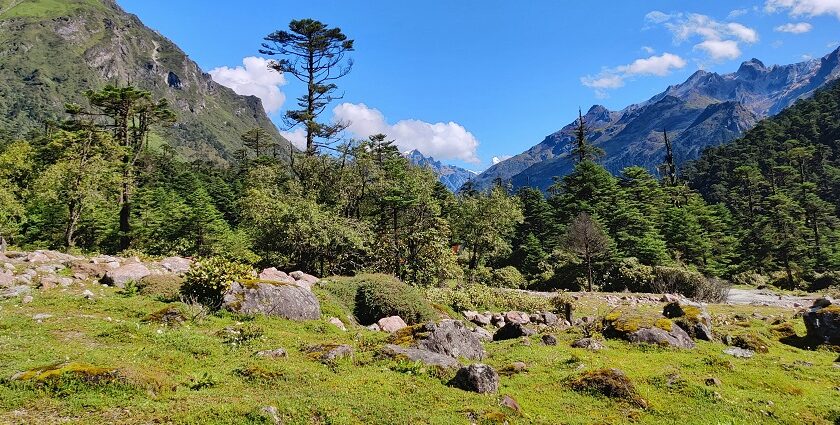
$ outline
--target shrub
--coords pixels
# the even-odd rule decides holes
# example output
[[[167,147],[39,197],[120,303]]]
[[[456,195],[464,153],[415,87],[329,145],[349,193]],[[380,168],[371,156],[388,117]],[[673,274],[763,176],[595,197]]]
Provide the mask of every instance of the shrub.
[[[355,278],[360,282],[356,296],[355,313],[361,324],[371,324],[384,317],[398,315],[409,324],[413,324],[433,319],[435,316],[434,311],[418,289],[404,283],[392,276],[380,274],[359,275]]]
[[[138,284],[140,294],[150,296],[165,302],[177,300],[184,280],[181,276],[167,274],[163,275],[150,275],[143,278]]]
[[[630,402],[636,404],[640,407],[644,408],[648,404],[641,397],[633,384],[622,371],[615,369],[602,369],[586,372],[570,382],[570,387],[574,390],[579,392],[592,393],[598,394],[610,398]]]
[[[768,278],[754,271],[746,271],[744,272],[738,273],[732,276],[731,280],[733,284],[737,285],[757,287],[763,286],[768,283]]]
[[[487,267],[481,266],[471,270],[465,270],[465,277],[466,281],[472,284],[484,285],[488,286],[492,284],[493,280],[493,274],[491,269]]]
[[[558,292],[557,294],[550,298],[550,302],[555,313],[561,314],[563,318],[571,323],[572,321],[572,313],[574,309],[574,300],[569,294]]]
[[[810,291],[819,291],[824,290],[831,287],[840,287],[840,271],[836,270],[834,271],[829,271],[822,273],[816,273],[811,279]]]
[[[213,309],[217,309],[221,306],[223,295],[233,282],[255,279],[255,273],[249,265],[231,261],[220,257],[210,257],[196,262],[185,275],[181,289],[181,293],[185,298],[199,302]]]
[[[640,263],[635,257],[629,257],[627,258],[622,258],[607,271],[602,288],[603,291],[618,292],[626,290],[633,292],[649,292],[655,278],[654,267]]]
[[[527,312],[548,311],[552,309],[551,301],[547,298],[522,292],[511,291],[474,284],[467,284],[456,288],[430,288],[426,290],[426,297],[430,302],[449,306],[455,311],[478,310],[490,310],[499,311],[514,310]]]
[[[719,302],[725,300],[730,288],[729,282],[714,278],[706,278],[701,273],[683,268],[659,266],[654,268],[655,278],[651,287],[655,292],[680,294],[689,298],[711,302]]]
[[[525,287],[527,283],[526,280],[519,270],[512,266],[507,266],[502,268],[493,270],[492,273],[492,286],[496,287],[517,289]]]

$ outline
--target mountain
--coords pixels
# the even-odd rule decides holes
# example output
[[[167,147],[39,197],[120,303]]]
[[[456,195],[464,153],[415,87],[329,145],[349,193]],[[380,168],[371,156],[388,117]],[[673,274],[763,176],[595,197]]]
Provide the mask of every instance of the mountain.
[[[265,128],[287,152],[290,143],[282,137],[265,113],[260,99],[252,96],[242,96],[216,83],[174,43],[144,25],[136,16],[126,13],[112,0],[0,0],[0,127],[12,137],[18,137],[35,128],[42,128],[45,121],[64,117],[63,104],[70,102],[84,104],[83,92],[88,89],[98,90],[107,84],[133,85],[152,92],[155,98],[166,98],[177,115],[178,123],[152,138],[152,143],[169,142],[185,159],[202,158],[223,162],[241,147],[240,134],[257,126]]]
[[[588,139],[607,152],[601,161],[608,170],[615,173],[628,166],[635,165],[643,166],[654,172],[664,158],[663,130],[667,130],[669,137],[673,142],[675,158],[679,163],[696,158],[706,147],[719,145],[735,139],[754,126],[760,119],[777,114],[798,100],[812,95],[815,90],[840,77],[840,48],[822,58],[789,65],[767,67],[757,58],[744,62],[736,72],[724,75],[700,70],[691,75],[684,83],[670,87],[642,103],[631,105],[619,111],[611,111],[600,105],[592,106],[584,116]],[[533,186],[546,189],[553,183],[554,177],[566,175],[573,169],[574,163],[569,154],[577,125],[577,119],[526,151],[491,167],[477,177],[474,182],[478,188],[486,188],[496,179],[510,182],[514,187]]]
[[[476,177],[476,173],[453,165],[443,164],[431,157],[426,157],[416,149],[403,154],[413,164],[430,168],[439,176],[440,182],[444,184],[447,188],[453,192],[457,191],[465,182]]]

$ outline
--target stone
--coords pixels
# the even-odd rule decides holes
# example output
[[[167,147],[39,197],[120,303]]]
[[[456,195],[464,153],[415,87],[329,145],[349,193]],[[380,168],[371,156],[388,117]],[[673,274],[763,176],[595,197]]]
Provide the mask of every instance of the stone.
[[[190,270],[192,264],[192,260],[186,258],[180,257],[167,257],[159,262],[160,266],[168,272],[180,275],[185,273]]]
[[[290,276],[284,272],[277,269],[274,267],[264,269],[260,272],[259,277],[260,280],[270,282],[275,282],[291,284],[295,284],[295,279]]]
[[[95,297],[94,293],[93,292],[89,290],[86,290],[81,293],[82,297],[89,300],[93,300]]]
[[[321,316],[320,303],[311,291],[294,285],[268,282],[260,282],[244,285],[235,281],[224,294],[222,307],[235,313],[244,314],[260,314],[281,317],[291,320],[318,320]]]
[[[311,290],[311,287],[316,284],[321,280],[316,277],[308,274],[301,271],[294,271],[289,274],[295,280],[295,284],[297,285]]]
[[[5,287],[12,286],[16,280],[14,275],[12,274],[14,273],[0,273],[0,287]]]
[[[752,358],[756,353],[752,350],[746,349],[738,347],[729,347],[723,351],[723,353],[739,358]]]
[[[459,362],[453,357],[418,348],[408,347],[403,347],[398,345],[388,344],[382,349],[382,354],[387,357],[397,359],[406,359],[412,361],[418,361],[426,365],[439,367],[449,369],[457,368],[461,366]]]
[[[486,353],[481,341],[462,321],[454,320],[444,320],[438,323],[431,322],[424,325],[422,331],[424,335],[417,343],[417,348],[423,349],[455,358],[461,357],[472,360],[479,360],[484,358]]]
[[[124,288],[128,282],[140,282],[145,277],[150,275],[151,271],[144,264],[138,263],[129,263],[127,264],[106,272],[104,276],[101,280],[101,283],[120,288]]]
[[[40,322],[49,318],[53,317],[53,315],[52,314],[44,313],[39,313],[32,316],[32,319],[36,321]]]
[[[504,326],[505,318],[502,314],[496,313],[491,315],[491,324],[496,325],[494,326],[500,327]]]
[[[264,350],[254,353],[254,356],[259,357],[273,359],[284,358],[288,356],[288,354],[285,349],[281,348],[275,348],[277,349]]]
[[[475,334],[478,339],[482,341],[492,341],[493,337],[493,334],[492,334],[487,330],[481,327],[477,327],[473,329],[472,330],[473,334]]]
[[[513,323],[526,324],[530,323],[530,316],[523,312],[511,311],[504,314],[504,319],[505,323]]]
[[[527,372],[528,370],[527,364],[525,362],[518,361],[514,362],[505,368],[506,370],[512,374],[522,373],[523,372]]]
[[[629,342],[642,343],[688,349],[694,348],[695,344],[684,330],[673,323],[671,331],[667,331],[658,327],[643,328],[629,334],[627,338]]]
[[[393,333],[408,326],[402,318],[398,316],[390,316],[378,320],[377,323],[380,329],[386,332]]]
[[[470,320],[475,324],[481,326],[486,326],[491,325],[492,321],[492,316],[493,315],[488,312],[483,313],[479,314],[476,315],[474,320]]]
[[[52,261],[47,255],[40,251],[34,251],[36,252],[29,253],[26,257],[25,261],[32,263],[42,263]]]
[[[826,297],[816,300],[811,308],[802,316],[807,330],[807,336],[812,339],[821,343],[840,345],[840,305],[834,304],[831,299]]]
[[[381,331],[381,329],[378,324],[372,324],[366,327],[366,328],[372,331]]]
[[[592,338],[583,338],[575,341],[570,345],[574,348],[581,348],[593,351],[601,350],[606,348],[603,343],[599,340]]]
[[[515,399],[511,396],[507,395],[503,395],[500,401],[499,406],[505,407],[514,411],[518,413],[522,413],[522,408]]]
[[[332,362],[339,359],[351,356],[353,353],[353,349],[348,345],[340,344],[342,345],[332,344],[323,344],[310,347],[306,350],[309,356],[312,358],[320,361],[326,363]]]
[[[518,323],[508,323],[504,325],[504,326],[497,330],[493,337],[493,341],[499,341],[518,338],[523,337],[527,337],[532,335],[536,332]]]
[[[341,320],[335,317],[329,317],[328,322],[343,331],[346,331],[347,329],[344,324]]]
[[[682,304],[678,302],[671,302],[664,307],[662,315],[671,320],[693,338],[709,341],[714,339],[712,331],[712,321],[710,315],[704,306],[695,303],[685,302]]]
[[[718,378],[714,377],[709,377],[704,380],[706,386],[720,386],[721,382]]]
[[[0,298],[13,298],[29,294],[32,290],[30,286],[22,285],[16,285],[18,286],[13,286],[6,289],[0,292]]]
[[[556,346],[557,344],[557,338],[553,335],[547,334],[542,336],[542,343],[548,346]]]
[[[279,411],[276,406],[265,406],[261,408],[260,412],[267,417],[276,425],[282,425],[283,422],[280,416]]]
[[[31,303],[34,299],[31,295],[26,295],[22,297],[21,302],[23,304],[27,304]]]
[[[491,367],[484,364],[474,364],[459,369],[454,378],[450,381],[450,385],[466,391],[471,391],[479,393],[494,393],[498,391],[499,383],[499,374]]]
[[[549,312],[544,312],[539,315],[542,317],[542,322],[549,326],[553,326],[557,324],[559,319],[557,315],[553,313]]]

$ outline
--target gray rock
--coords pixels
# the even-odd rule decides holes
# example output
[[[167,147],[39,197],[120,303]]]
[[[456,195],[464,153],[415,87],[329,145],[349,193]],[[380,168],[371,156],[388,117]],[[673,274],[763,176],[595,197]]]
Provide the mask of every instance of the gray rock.
[[[542,343],[548,346],[556,346],[557,344],[557,338],[553,335],[547,334],[542,336]]]
[[[378,324],[372,324],[366,327],[366,328],[372,331],[381,331],[381,329]]]
[[[511,311],[504,314],[504,321],[507,323],[511,323],[526,324],[530,323],[530,316],[523,312]]]
[[[454,358],[449,356],[418,348],[405,347],[389,344],[382,349],[382,354],[390,358],[404,358],[413,361],[418,361],[426,365],[447,368],[458,368],[461,364]]]
[[[459,369],[454,378],[450,381],[450,385],[466,391],[471,391],[479,393],[494,393],[498,391],[499,383],[499,375],[492,367],[482,364],[474,364]]]
[[[42,263],[52,261],[46,254],[41,251],[34,251],[36,252],[29,253],[26,257],[25,261],[32,263]]]
[[[606,348],[602,342],[596,339],[592,338],[583,338],[577,340],[573,342],[571,346],[574,348],[581,348],[593,351],[601,350]]]
[[[481,327],[477,327],[472,330],[473,334],[475,334],[478,339],[482,341],[492,341],[493,337],[493,334],[492,334],[487,330]]]
[[[164,268],[168,272],[176,274],[183,274],[190,270],[191,264],[192,266],[192,261],[186,258],[180,257],[167,257],[160,261],[160,266]]]
[[[94,293],[93,292],[89,290],[86,290],[81,293],[82,297],[89,300],[93,300],[95,297]]]
[[[408,326],[402,318],[398,316],[392,316],[388,317],[382,318],[377,321],[379,328],[383,331],[391,333],[395,332]]]
[[[704,380],[706,386],[720,386],[721,382],[718,378],[714,377],[709,377]]]
[[[302,281],[306,283],[310,286],[319,283],[320,279],[312,275],[305,273],[301,271],[294,271],[288,274],[297,281]]]
[[[245,286],[235,281],[224,294],[222,306],[230,311],[241,314],[260,314],[281,317],[292,320],[319,320],[321,314],[319,301],[311,291],[294,285],[277,283],[261,282]]]
[[[0,292],[0,298],[12,298],[22,296],[30,293],[32,289],[30,286],[22,285],[16,285],[18,286],[13,286],[6,289]]]
[[[327,363],[343,358],[351,356],[353,353],[353,348],[348,345],[323,344],[310,347],[306,350],[310,356],[322,362]]]
[[[21,302],[23,304],[27,304],[31,303],[34,299],[31,295],[26,295],[22,297]]]
[[[328,322],[343,331],[346,331],[347,329],[343,322],[339,319],[335,317],[329,317]]]
[[[822,298],[815,301],[813,306],[802,316],[807,330],[807,336],[822,343],[840,345],[840,305],[833,304],[831,298]]]
[[[52,314],[44,313],[39,313],[32,316],[32,319],[36,321],[40,322],[49,318],[53,317],[53,315]]]
[[[694,348],[695,344],[687,333],[681,328],[675,324],[672,324],[672,328],[670,332],[657,327],[647,328],[643,328],[629,334],[626,338],[631,342],[638,343],[642,343],[688,349]]]
[[[282,425],[283,422],[280,416],[279,411],[276,406],[265,406],[261,408],[260,412],[267,417],[270,421],[276,425]]]
[[[527,337],[536,333],[532,330],[519,323],[506,323],[504,326],[497,330],[493,337],[493,341],[499,341],[523,337]]]
[[[12,286],[15,282],[16,281],[15,276],[11,273],[0,273],[0,287],[7,287]]]
[[[541,314],[542,318],[542,322],[549,326],[553,326],[557,324],[558,320],[558,316],[553,313],[549,312],[544,312],[542,313]]]
[[[281,348],[275,348],[277,349],[264,350],[254,353],[255,357],[260,357],[274,359],[287,357],[288,355],[285,349]]]
[[[714,339],[712,331],[712,323],[711,316],[703,305],[684,300],[683,304],[676,302],[672,302],[666,305],[663,310],[663,315],[670,319],[687,333],[690,337],[702,340],[710,341]]]
[[[518,403],[513,397],[508,395],[504,395],[499,402],[500,406],[505,407],[514,411],[518,413],[522,413],[522,408]]]
[[[273,267],[262,270],[259,275],[259,279],[264,281],[271,282],[275,282],[291,284],[295,284],[295,279],[284,272],[279,270]]]
[[[479,360],[484,358],[486,353],[480,339],[472,332],[467,328],[463,322],[456,320],[445,320],[438,323],[428,323],[424,325],[423,331],[425,335],[417,343],[418,348],[449,356],[455,358],[461,357],[473,360]]]
[[[752,358],[756,353],[752,350],[746,349],[738,347],[729,347],[723,351],[723,353],[739,358]]]
[[[120,288],[124,288],[128,282],[140,282],[144,277],[149,276],[151,272],[148,267],[141,263],[129,263],[106,272],[105,276],[101,279],[101,283]]]

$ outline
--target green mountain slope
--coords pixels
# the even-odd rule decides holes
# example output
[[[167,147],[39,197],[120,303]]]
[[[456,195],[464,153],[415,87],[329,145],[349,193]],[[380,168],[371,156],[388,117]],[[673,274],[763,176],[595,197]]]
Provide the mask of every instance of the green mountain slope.
[[[126,13],[112,0],[0,0],[0,125],[0,129],[15,137],[42,126],[45,121],[62,117],[64,104],[68,102],[83,103],[82,92],[88,89],[98,89],[107,84],[134,85],[150,91],[157,97],[167,98],[178,117],[178,123],[158,136],[169,142],[184,158],[199,158],[223,161],[241,147],[239,135],[257,125],[265,129],[280,143],[285,152],[290,146],[266,115],[259,99],[252,96],[241,96],[218,84],[172,42],[144,25],[136,16]]]

